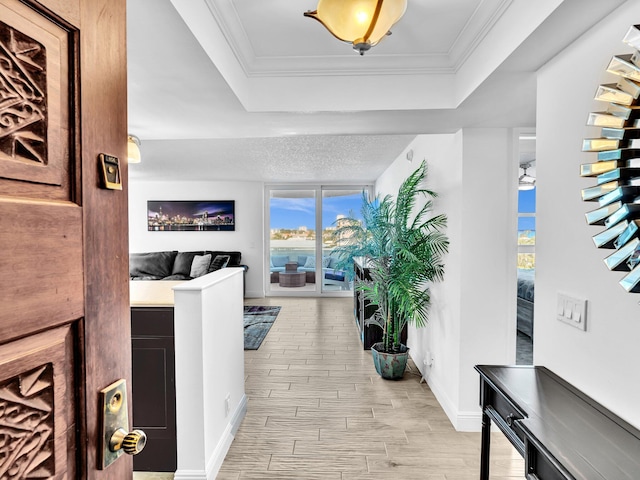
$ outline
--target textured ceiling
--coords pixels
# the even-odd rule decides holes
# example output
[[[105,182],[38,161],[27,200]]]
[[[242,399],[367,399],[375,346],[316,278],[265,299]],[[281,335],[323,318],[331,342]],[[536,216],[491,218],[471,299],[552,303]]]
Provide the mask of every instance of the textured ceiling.
[[[159,140],[144,142],[144,155],[154,160],[130,166],[130,176],[137,179],[162,180],[168,178],[180,178],[184,180],[231,180],[264,181],[280,183],[293,182],[325,182],[351,184],[371,181],[383,173],[388,164],[379,160],[395,159],[413,139],[413,135],[373,136],[350,135],[346,136],[308,136],[201,140]]]
[[[393,28],[393,34],[361,58],[349,46],[334,39],[319,23],[303,17],[303,11],[315,8],[315,0],[128,0],[129,131],[142,139],[143,164],[131,165],[130,177],[141,179],[238,179],[273,182],[373,181],[404,150],[416,134],[453,132],[465,127],[535,127],[535,71],[624,0],[410,0],[406,16]]]

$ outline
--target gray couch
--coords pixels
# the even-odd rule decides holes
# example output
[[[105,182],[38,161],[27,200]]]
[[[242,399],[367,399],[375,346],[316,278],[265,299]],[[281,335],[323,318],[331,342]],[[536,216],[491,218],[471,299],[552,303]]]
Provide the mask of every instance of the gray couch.
[[[193,251],[189,252],[167,251],[155,252],[131,253],[129,261],[130,280],[190,280],[198,276],[226,267],[243,267],[246,273],[249,267],[241,264],[241,252],[233,251]]]

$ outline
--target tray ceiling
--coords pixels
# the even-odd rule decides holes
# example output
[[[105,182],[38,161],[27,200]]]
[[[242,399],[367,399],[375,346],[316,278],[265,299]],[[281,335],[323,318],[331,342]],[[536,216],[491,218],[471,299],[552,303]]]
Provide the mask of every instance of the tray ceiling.
[[[345,177],[337,162],[351,156],[359,181],[374,180],[405,148],[417,133],[449,133],[465,127],[535,127],[535,71],[624,0],[409,0],[407,13],[393,29],[393,34],[362,57],[353,52],[350,45],[337,40],[317,22],[302,16],[304,11],[316,9],[316,0],[128,0],[129,131],[142,139],[143,162],[129,169],[133,178],[202,178],[208,164],[221,175],[259,181],[281,181],[275,173],[290,170],[289,181],[319,181]],[[267,166],[256,167],[261,149]],[[332,144],[345,152],[330,151],[323,147]],[[182,152],[180,163],[171,160],[176,151]],[[362,169],[363,160],[372,167]],[[313,147],[303,151],[304,142]],[[199,169],[187,167],[192,161]]]

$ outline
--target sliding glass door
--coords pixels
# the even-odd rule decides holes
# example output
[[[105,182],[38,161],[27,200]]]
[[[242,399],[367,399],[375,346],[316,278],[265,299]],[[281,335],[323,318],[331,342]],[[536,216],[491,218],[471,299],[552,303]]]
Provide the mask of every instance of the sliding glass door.
[[[339,296],[352,294],[353,276],[353,267],[339,265],[339,260],[333,251],[339,243],[334,234],[342,218],[354,214],[359,215],[363,189],[368,191],[368,186],[280,186],[266,186],[268,227],[267,264],[266,292],[270,295],[290,295],[313,296],[322,294]]]
[[[353,268],[351,264],[346,267],[338,265],[340,259],[333,251],[340,243],[340,239],[334,235],[336,228],[340,226],[341,219],[347,216],[354,216],[360,219],[360,209],[362,197],[363,187],[355,188],[336,189],[335,187],[322,188],[322,243],[321,247],[322,253],[322,264],[323,280],[321,286],[321,292],[352,291],[353,281]]]

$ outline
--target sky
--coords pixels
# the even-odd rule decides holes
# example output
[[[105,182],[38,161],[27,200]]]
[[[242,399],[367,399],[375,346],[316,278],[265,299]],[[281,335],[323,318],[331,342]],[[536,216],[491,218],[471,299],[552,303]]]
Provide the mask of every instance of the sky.
[[[519,190],[518,210],[519,213],[535,213],[536,188],[529,190]],[[527,230],[531,230],[535,231],[535,217],[523,217],[518,219],[518,231]]]
[[[277,198],[273,197],[270,204],[271,228],[288,229],[297,229],[301,226],[305,226],[309,229],[315,229],[315,201],[314,197],[304,198]],[[352,212],[356,217],[360,217],[361,193],[341,196],[323,198],[323,216],[322,223],[323,229],[332,226],[338,215],[349,216]],[[536,188],[526,191],[519,190],[518,212],[535,213]],[[519,218],[519,230],[535,230],[535,218],[529,217]],[[312,191],[308,192],[313,195]]]
[[[308,229],[315,230],[315,198],[271,198],[270,206],[271,228],[288,229],[297,229],[301,226],[306,226]],[[325,197],[323,200],[323,211],[322,228],[324,229],[333,225],[338,215],[348,216],[353,212],[358,218],[359,216],[361,201],[361,193],[332,197]],[[312,190],[309,195],[313,195]]]

